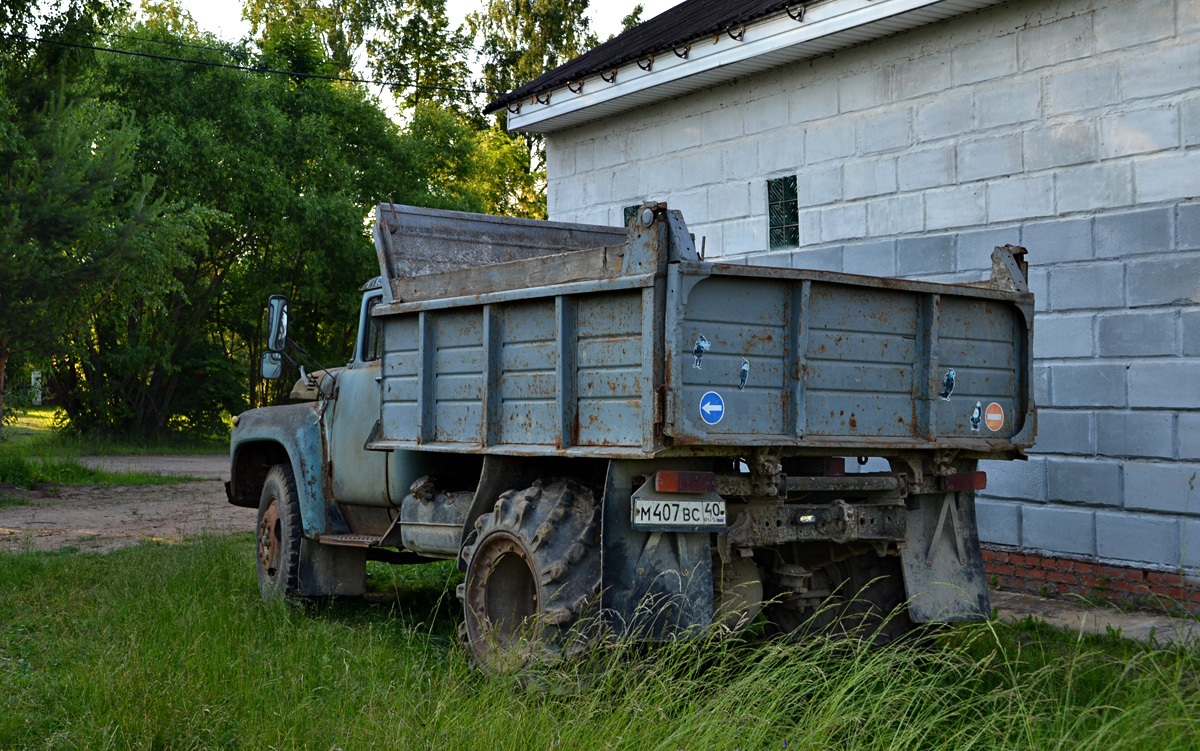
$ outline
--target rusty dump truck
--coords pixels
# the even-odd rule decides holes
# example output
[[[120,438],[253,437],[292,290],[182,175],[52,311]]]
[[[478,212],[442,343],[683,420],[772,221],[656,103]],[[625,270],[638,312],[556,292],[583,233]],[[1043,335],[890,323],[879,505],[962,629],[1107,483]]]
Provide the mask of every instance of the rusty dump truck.
[[[987,618],[990,608],[975,519],[974,492],[986,486],[979,459],[1022,459],[1036,432],[1031,380],[1033,303],[1020,247],[996,248],[989,282],[952,285],[828,272],[705,262],[681,215],[662,203],[645,203],[624,228],[513,219],[383,204],[376,208],[374,232],[381,276],[364,285],[354,357],[345,367],[303,376],[290,403],[239,414],[232,433],[229,502],[258,509],[257,574],[264,597],[360,594],[368,560],[411,563],[450,559],[463,571],[464,637],[479,664],[505,670],[605,635],[652,640],[745,626],[763,615],[771,628],[789,632],[806,623],[872,625],[877,640],[891,639],[921,622]],[[286,339],[286,299],[271,299],[264,375],[277,377]],[[870,456],[889,471],[857,472]]]

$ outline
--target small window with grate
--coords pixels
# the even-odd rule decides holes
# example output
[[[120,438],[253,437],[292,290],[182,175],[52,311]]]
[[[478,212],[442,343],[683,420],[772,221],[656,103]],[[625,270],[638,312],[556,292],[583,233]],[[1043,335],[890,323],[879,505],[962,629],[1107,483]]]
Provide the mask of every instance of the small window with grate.
[[[797,179],[795,175],[767,180],[769,233],[769,249],[799,247],[797,188]]]
[[[623,226],[628,227],[630,222],[636,215],[641,206],[641,203],[636,205],[626,206],[623,210]]]

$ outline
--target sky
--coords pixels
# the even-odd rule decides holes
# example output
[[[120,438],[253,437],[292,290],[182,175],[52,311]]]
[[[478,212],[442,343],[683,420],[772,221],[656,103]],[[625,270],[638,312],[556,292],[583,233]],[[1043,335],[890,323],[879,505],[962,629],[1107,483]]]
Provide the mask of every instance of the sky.
[[[240,38],[249,32],[248,26],[241,18],[242,0],[182,0],[182,4],[193,16],[202,30],[214,32],[219,36],[231,40]],[[594,31],[602,41],[621,30],[621,19],[631,11],[638,0],[594,0],[589,13]],[[452,24],[460,24],[467,15],[484,4],[479,0],[447,0],[447,9]],[[682,0],[641,0],[645,8],[642,19],[647,20],[678,3]]]

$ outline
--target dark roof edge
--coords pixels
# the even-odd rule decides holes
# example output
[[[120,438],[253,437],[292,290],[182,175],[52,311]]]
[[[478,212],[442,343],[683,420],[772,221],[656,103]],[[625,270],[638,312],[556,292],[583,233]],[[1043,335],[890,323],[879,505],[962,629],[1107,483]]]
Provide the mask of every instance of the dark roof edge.
[[[608,71],[625,64],[643,59],[647,56],[674,49],[706,36],[721,33],[743,24],[811,3],[800,0],[759,0],[752,2],[733,0],[687,0],[527,83],[491,101],[484,109],[485,114],[496,112],[511,104],[591,75]]]

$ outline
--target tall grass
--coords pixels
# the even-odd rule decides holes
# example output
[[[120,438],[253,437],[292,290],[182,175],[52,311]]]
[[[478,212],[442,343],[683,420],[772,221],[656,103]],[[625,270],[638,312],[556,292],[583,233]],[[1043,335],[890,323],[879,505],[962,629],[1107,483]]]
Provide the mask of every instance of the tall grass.
[[[461,614],[452,593],[460,575],[448,564],[371,571],[376,603],[324,601],[301,607],[262,604],[255,587],[251,539],[243,535],[172,546],[148,544],[111,554],[0,554],[0,748],[201,748],[594,749],[922,749],[1192,749],[1200,747],[1200,656],[1194,648],[1156,649],[1119,639],[1074,637],[1036,624],[971,624],[939,634],[936,647],[868,649],[852,641],[809,640],[801,643],[724,641],[677,643],[650,649],[624,645],[595,653],[588,660],[541,668],[523,679],[489,678],[471,670],[454,634]]]

